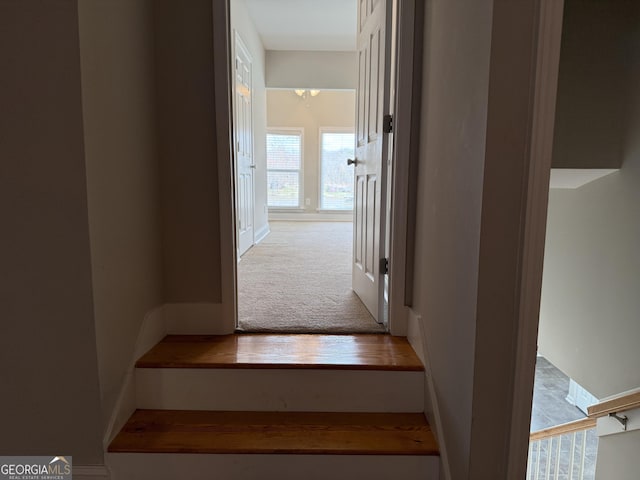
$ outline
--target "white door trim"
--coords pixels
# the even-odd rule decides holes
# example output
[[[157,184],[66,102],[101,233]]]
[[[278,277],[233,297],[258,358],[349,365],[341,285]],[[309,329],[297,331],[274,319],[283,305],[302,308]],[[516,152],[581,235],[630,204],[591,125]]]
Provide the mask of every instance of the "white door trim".
[[[512,401],[510,444],[506,478],[525,478],[526,473],[532,399],[531,393],[535,369],[546,228],[549,186],[552,156],[557,86],[560,54],[564,0],[539,0],[538,9],[537,56],[535,66],[532,70],[534,90],[532,124],[531,123],[527,196],[522,214],[524,222],[524,229],[521,241],[522,256],[516,341],[515,370]]]
[[[396,54],[394,69],[395,81],[395,102],[393,106],[393,149],[391,165],[391,212],[387,220],[390,230],[390,244],[388,249],[390,258],[389,271],[389,330],[392,335],[407,336],[410,307],[412,306],[415,229],[415,213],[417,193],[417,167],[419,159],[419,140],[421,105],[422,75],[422,33],[424,21],[424,3],[413,0],[396,0],[394,6],[397,10],[397,22],[395,30]]]
[[[227,333],[233,333],[236,327],[237,307],[236,274],[237,265],[236,258],[236,218],[234,205],[235,194],[232,141],[231,76],[230,0],[212,2],[214,85],[216,128],[216,136],[218,176],[220,243],[221,292],[221,330]]]

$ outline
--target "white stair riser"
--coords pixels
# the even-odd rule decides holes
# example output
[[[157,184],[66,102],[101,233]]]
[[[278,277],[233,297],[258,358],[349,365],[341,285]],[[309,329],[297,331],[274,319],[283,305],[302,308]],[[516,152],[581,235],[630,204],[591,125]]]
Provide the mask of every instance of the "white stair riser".
[[[107,462],[112,473],[112,480],[256,480],[352,480],[356,479],[379,480],[399,479],[404,480],[437,480],[439,476],[439,456],[384,456],[362,455],[221,455],[199,454],[160,454],[112,453],[107,455]]]
[[[424,372],[384,371],[253,369],[201,369],[141,368],[136,370],[136,384],[137,408],[146,409],[276,411],[366,412],[422,412],[424,408]]]

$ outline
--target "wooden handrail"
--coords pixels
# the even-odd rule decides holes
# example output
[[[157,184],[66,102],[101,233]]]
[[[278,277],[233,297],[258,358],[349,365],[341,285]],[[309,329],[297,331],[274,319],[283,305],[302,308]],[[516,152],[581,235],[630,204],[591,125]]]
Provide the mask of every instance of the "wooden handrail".
[[[605,416],[611,413],[619,413],[636,408],[640,408],[640,390],[635,390],[588,407],[588,416],[585,418],[555,426],[530,433],[530,441],[533,441],[592,428],[596,426],[597,418]]]
[[[619,413],[636,408],[640,408],[640,391],[636,390],[616,397],[609,400],[606,400],[588,407],[588,416],[595,418],[605,416],[611,413]]]
[[[530,434],[530,441],[533,441],[574,432],[595,428],[597,419],[586,417],[585,418],[540,430]]]

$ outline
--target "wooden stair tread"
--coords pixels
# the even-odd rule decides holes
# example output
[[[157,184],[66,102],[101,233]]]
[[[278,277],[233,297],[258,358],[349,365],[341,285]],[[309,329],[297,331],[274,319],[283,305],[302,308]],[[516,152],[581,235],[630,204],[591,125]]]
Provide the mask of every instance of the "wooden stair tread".
[[[136,367],[141,368],[320,368],[340,369],[422,371],[424,367],[406,338],[379,334],[328,335],[266,334],[235,334],[218,336],[210,335],[169,335],[138,360]]]
[[[419,413],[325,413],[279,412],[239,412],[164,410],[137,410],[110,445],[108,452],[135,453],[273,454],[390,455],[439,455],[439,450],[435,438],[423,414]]]

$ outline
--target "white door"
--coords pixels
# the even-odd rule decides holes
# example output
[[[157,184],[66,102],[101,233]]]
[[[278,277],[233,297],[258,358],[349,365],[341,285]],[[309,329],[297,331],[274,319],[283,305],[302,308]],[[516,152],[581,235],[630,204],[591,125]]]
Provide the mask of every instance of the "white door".
[[[234,92],[234,135],[235,157],[237,243],[238,255],[245,253],[254,243],[254,228],[253,224],[254,210],[254,174],[255,165],[253,161],[252,95],[252,62],[248,51],[236,31],[234,46],[235,77]]]
[[[388,60],[390,29],[388,25],[391,15],[391,0],[359,0],[358,25],[358,82],[356,116],[356,152],[355,159],[354,232],[353,288],[378,323],[386,323],[384,299],[384,272],[381,268],[381,261],[384,256],[384,231],[386,196],[386,164],[388,135],[383,133],[383,118],[389,103],[389,69]]]

